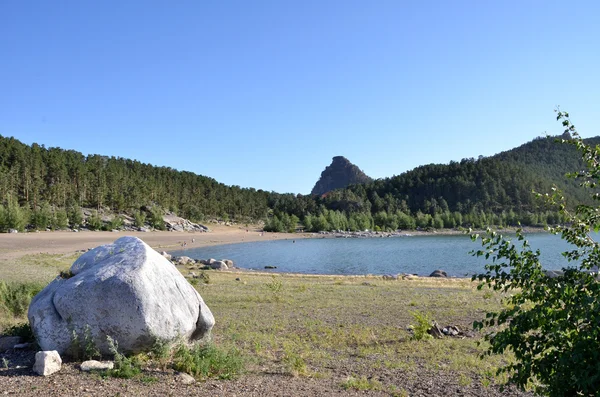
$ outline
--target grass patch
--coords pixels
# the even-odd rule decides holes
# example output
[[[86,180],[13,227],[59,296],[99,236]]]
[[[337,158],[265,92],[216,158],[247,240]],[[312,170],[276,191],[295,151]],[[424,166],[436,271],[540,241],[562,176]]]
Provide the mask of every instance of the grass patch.
[[[209,378],[224,379],[233,379],[242,372],[244,365],[244,361],[239,353],[236,349],[224,350],[210,344],[205,346],[197,345],[190,347],[181,344],[175,351],[173,358],[173,368],[179,371],[187,373],[199,379],[204,380]]]
[[[372,390],[381,390],[381,383],[376,380],[368,379],[364,376],[360,377],[349,376],[345,381],[341,383],[341,387],[346,390],[353,389],[361,391]]]
[[[346,277],[332,276],[273,274],[222,272],[209,272],[210,286],[199,280],[198,289],[217,319],[213,333],[214,345],[190,347],[179,346],[173,351],[167,344],[156,346],[147,356],[115,357],[119,363],[108,376],[139,378],[150,374],[141,370],[145,365],[164,369],[170,368],[189,373],[199,379],[230,379],[245,371],[256,377],[269,372],[301,377],[328,377],[336,379],[335,385],[348,374],[354,375],[344,382],[351,389],[370,387],[395,395],[403,393],[394,389],[393,379],[401,378],[416,382],[423,376],[443,372],[466,389],[481,384],[485,387],[494,387],[507,378],[495,375],[495,370],[514,359],[510,354],[478,358],[487,346],[476,333],[473,338],[412,339],[407,326],[417,327],[421,322],[413,313],[427,313],[423,318],[434,318],[441,327],[449,325],[457,326],[462,330],[470,330],[473,320],[480,320],[489,311],[499,309],[501,295],[492,291],[477,291],[476,284],[468,280],[419,278],[386,282],[375,276]],[[22,322],[31,297],[42,285],[25,287],[0,281],[0,325],[16,325]],[[56,278],[56,262],[53,256],[36,256],[28,269],[49,269]],[[370,377],[382,370],[386,375],[375,381]],[[13,305],[16,309],[7,309],[5,302],[22,303]],[[39,264],[44,258],[52,260],[50,265]],[[365,282],[376,287],[365,287]],[[423,326],[430,323],[422,319]],[[2,294],[13,297],[7,300]],[[243,282],[235,280],[242,276]],[[64,268],[72,263],[73,257]]]
[[[26,318],[28,308],[32,299],[44,286],[38,283],[21,283],[7,282],[0,280],[0,334],[6,332],[5,328],[9,328],[23,322]],[[12,332],[17,332],[15,328]]]

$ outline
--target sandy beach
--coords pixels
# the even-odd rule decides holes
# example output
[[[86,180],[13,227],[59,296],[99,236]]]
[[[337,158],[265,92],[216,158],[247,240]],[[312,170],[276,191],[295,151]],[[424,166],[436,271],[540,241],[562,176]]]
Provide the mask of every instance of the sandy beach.
[[[110,243],[123,236],[137,236],[152,247],[158,250],[166,250],[179,248],[185,241],[187,248],[246,242],[287,239],[292,235],[281,233],[262,233],[255,228],[215,225],[209,225],[211,232],[168,232],[164,231],[144,232],[127,232],[83,231],[75,233],[70,231],[36,232],[8,234],[0,234],[0,259],[8,260],[27,255],[44,253],[51,254],[68,254],[95,247],[99,245]],[[297,239],[310,236],[310,234],[294,234],[293,238]]]

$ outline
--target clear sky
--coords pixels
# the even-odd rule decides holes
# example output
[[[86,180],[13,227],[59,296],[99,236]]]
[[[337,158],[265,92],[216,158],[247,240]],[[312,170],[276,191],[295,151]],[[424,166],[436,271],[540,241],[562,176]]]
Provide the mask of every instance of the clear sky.
[[[569,111],[582,136],[600,135],[600,1],[591,1],[369,1],[350,0],[162,1],[0,0],[0,135],[13,136],[24,142],[129,158],[209,176],[224,183],[280,192],[308,193],[334,155],[343,155],[375,179],[399,174],[420,165],[492,154],[515,147],[545,133],[562,133],[553,113],[556,104]]]

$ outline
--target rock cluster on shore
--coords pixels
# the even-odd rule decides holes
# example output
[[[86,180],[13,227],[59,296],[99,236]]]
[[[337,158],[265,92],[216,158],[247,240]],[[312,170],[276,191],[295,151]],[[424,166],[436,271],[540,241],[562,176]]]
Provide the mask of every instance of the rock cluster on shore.
[[[390,232],[372,231],[368,230],[362,231],[349,231],[337,230],[335,231],[321,231],[317,234],[338,238],[375,238],[398,237],[405,237],[412,236],[411,234],[399,231]]]
[[[189,270],[202,269],[206,270],[210,269],[217,270],[227,270],[235,268],[233,261],[229,259],[225,259],[217,260],[212,258],[208,259],[194,259],[187,256],[174,257],[164,251],[160,253],[162,255],[176,265],[182,266],[186,266]]]

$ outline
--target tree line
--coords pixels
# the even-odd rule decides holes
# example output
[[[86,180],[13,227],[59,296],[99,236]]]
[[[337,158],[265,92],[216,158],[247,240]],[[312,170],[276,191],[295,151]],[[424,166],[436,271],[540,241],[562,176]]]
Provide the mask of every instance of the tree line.
[[[562,221],[560,215],[535,199],[532,190],[547,192],[557,183],[571,204],[585,201],[576,184],[563,178],[566,171],[583,167],[580,158],[572,147],[554,143],[554,138],[539,138],[518,148],[490,157],[422,166],[396,176],[332,191],[320,196],[284,194],[236,186],[227,186],[211,178],[166,167],[159,167],[124,158],[82,154],[76,151],[45,147],[37,144],[25,145],[15,138],[0,137],[0,230],[29,227],[38,229],[86,226],[92,228],[119,226],[118,216],[112,226],[96,222],[100,212],[124,213],[134,217],[136,224],[148,223],[160,229],[162,213],[167,210],[198,223],[210,217],[249,223],[264,220],[266,231],[293,231],[299,228],[308,231],[335,230],[383,230],[499,226],[556,224]],[[93,208],[96,212],[84,219],[81,208]]]

